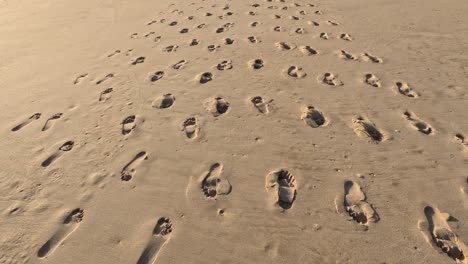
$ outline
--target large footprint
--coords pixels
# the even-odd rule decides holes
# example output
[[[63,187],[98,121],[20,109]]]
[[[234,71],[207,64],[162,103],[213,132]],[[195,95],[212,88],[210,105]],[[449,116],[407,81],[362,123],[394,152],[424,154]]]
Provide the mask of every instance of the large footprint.
[[[403,114],[412,127],[418,131],[426,135],[430,135],[434,133],[434,129],[428,124],[420,119],[413,113],[409,111],[405,111]]]
[[[297,194],[295,177],[286,169],[281,169],[276,171],[270,172],[266,177],[266,189],[271,201],[283,209],[290,209],[295,201]]]
[[[136,169],[141,163],[142,162],[148,158],[146,151],[141,151],[125,166],[124,167],[121,172],[121,180],[124,181],[130,181],[134,176],[136,172]]]
[[[84,210],[80,208],[76,208],[67,215],[64,219],[61,226],[43,246],[38,250],[37,255],[39,258],[43,258],[52,253],[59,245],[63,243],[66,238],[68,237],[79,227],[80,223],[83,219],[84,214]]]
[[[161,249],[170,239],[172,231],[172,223],[170,219],[165,217],[158,218],[158,220],[153,230],[153,234],[139,258],[136,264],[153,264],[157,260],[158,254]]]
[[[376,212],[370,204],[366,200],[366,196],[359,185],[355,182],[351,181],[346,181],[344,185],[344,205],[345,209],[348,213],[354,220],[360,224],[366,225],[370,223],[378,222],[379,218]]]
[[[371,121],[362,117],[357,117],[352,120],[352,126],[354,131],[358,136],[363,138],[370,139],[371,142],[376,144],[386,140],[387,138],[386,134],[378,129],[376,127]]]
[[[37,120],[41,117],[41,113],[35,113],[26,120],[22,122],[13,128],[10,130],[14,132],[18,131],[35,120]]]
[[[219,163],[215,163],[211,165],[211,166],[208,172],[202,179],[201,184],[201,188],[204,194],[208,198],[215,198],[219,195],[228,195],[231,191],[232,187],[230,183],[227,178],[223,176],[223,165]]]
[[[56,151],[50,156],[45,160],[43,161],[41,165],[42,167],[46,167],[59,158],[66,152],[68,152],[72,150],[74,145],[74,141],[67,141],[59,147],[57,151]]]
[[[430,206],[426,206],[424,209],[424,213],[426,217],[426,221],[420,221],[418,226],[425,236],[427,241],[435,248],[439,248],[450,257],[458,263],[468,263],[468,248],[451,229],[447,222],[448,219],[450,219],[450,215],[446,213],[441,213],[438,208],[434,208]]]

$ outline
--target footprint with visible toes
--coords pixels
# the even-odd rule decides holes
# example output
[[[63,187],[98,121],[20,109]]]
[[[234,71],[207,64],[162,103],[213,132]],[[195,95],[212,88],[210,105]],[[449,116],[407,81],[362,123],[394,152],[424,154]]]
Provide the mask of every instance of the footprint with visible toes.
[[[76,208],[66,215],[62,221],[61,225],[47,242],[38,250],[37,255],[40,258],[44,258],[55,251],[58,247],[60,245],[78,228],[84,217],[84,210],[80,208]]]
[[[286,169],[281,169],[276,171],[270,172],[266,177],[266,182],[265,186],[271,202],[276,205],[285,210],[291,208],[297,196],[296,183],[295,177]]]
[[[419,95],[408,83],[404,82],[397,82],[396,85],[397,89],[399,93],[408,97],[416,98],[420,96]]]
[[[430,125],[420,119],[413,113],[409,111],[405,111],[403,114],[406,119],[410,124],[413,128],[422,133],[426,135],[430,135],[433,134],[434,130]]]
[[[327,122],[323,114],[312,106],[305,106],[302,111],[301,118],[307,125],[313,128],[316,128],[327,125]]]
[[[226,113],[227,113],[229,108],[230,104],[228,101],[221,97],[217,97],[215,98],[206,100],[204,106],[205,104],[205,109],[209,112],[215,117],[217,117]]]
[[[380,131],[371,121],[362,117],[357,117],[352,119],[352,126],[354,131],[359,137],[367,139],[371,142],[377,144],[388,139],[385,133]]]
[[[175,100],[175,96],[169,93],[170,94],[165,94],[160,97],[157,99],[152,103],[152,107],[155,108],[164,109],[169,108],[174,104]]]
[[[193,139],[197,138],[200,129],[198,125],[198,121],[196,117],[190,117],[183,122],[182,129],[185,133],[188,139]]]
[[[294,66],[290,66],[287,70],[287,75],[293,78],[299,79],[303,78],[307,76],[307,73],[304,72],[302,68],[303,67]]]
[[[269,111],[269,102],[265,102],[261,96],[256,96],[252,98],[250,100],[253,105],[259,112],[263,114],[267,114]]]
[[[57,114],[53,114],[49,119],[47,119],[42,129],[42,131],[45,131],[49,129],[55,124],[56,120],[60,119],[63,114],[64,113],[55,113]]]
[[[129,181],[135,176],[136,170],[136,169],[143,161],[148,159],[148,155],[147,155],[146,151],[141,151],[126,165],[123,168],[121,172],[121,180],[124,181]]]
[[[74,141],[67,141],[60,146],[57,151],[56,151],[50,156],[45,160],[42,162],[41,166],[44,167],[48,167],[53,162],[59,158],[66,152],[68,152],[72,150],[74,146]]]
[[[229,70],[233,68],[232,61],[228,60],[225,60],[221,62],[215,67],[220,71]]]
[[[99,102],[103,102],[109,100],[111,97],[111,93],[113,92],[113,88],[108,88],[106,89],[100,93],[99,100]]]
[[[138,259],[137,264],[152,264],[156,263],[157,258],[160,251],[169,240],[170,240],[172,231],[172,223],[170,219],[165,217],[158,218],[158,220],[153,230],[152,235],[147,244],[145,248]]]
[[[201,187],[203,193],[207,198],[211,198],[216,199],[218,195],[227,195],[231,192],[232,188],[231,184],[225,176],[223,176],[223,165],[219,163],[215,163],[211,165],[211,167],[206,175],[202,176]]]
[[[122,133],[123,135],[127,135],[131,133],[136,127],[136,117],[135,115],[131,115],[127,117],[121,122],[122,129]]]
[[[322,83],[332,86],[340,86],[344,85],[343,82],[340,81],[337,76],[336,76],[332,73],[325,73],[322,79]]]
[[[28,119],[22,122],[13,128],[10,130],[14,132],[18,131],[32,122],[36,120],[40,119],[40,118],[42,114],[40,113],[36,113],[32,115],[28,118]]]
[[[369,85],[377,88],[381,86],[381,84],[380,79],[375,75],[370,73],[365,75],[365,83]]]
[[[380,220],[379,216],[372,206],[366,201],[367,199],[365,194],[362,190],[359,184],[353,181],[347,180],[344,185],[344,200],[340,201],[343,203],[345,211],[351,216],[353,220],[360,224],[365,225],[369,225],[370,223],[374,223]]]

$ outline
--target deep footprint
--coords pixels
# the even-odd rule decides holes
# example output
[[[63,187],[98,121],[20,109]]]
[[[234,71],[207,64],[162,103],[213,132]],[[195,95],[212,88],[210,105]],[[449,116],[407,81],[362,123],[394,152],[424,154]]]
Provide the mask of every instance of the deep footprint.
[[[317,128],[325,125],[326,124],[326,120],[322,113],[314,108],[313,106],[307,106],[303,111],[301,117],[302,120],[309,126],[313,128]]]
[[[135,129],[136,125],[136,116],[134,115],[132,115],[127,117],[122,121],[121,126],[122,124],[122,133],[123,135],[127,135],[129,134]]]
[[[214,163],[210,168],[207,174],[203,178],[201,183],[201,187],[202,191],[207,198],[212,198],[216,199],[217,195],[228,195],[231,191],[232,187],[230,183],[226,178],[222,176],[223,169],[223,165],[219,163]]]
[[[384,133],[378,130],[374,124],[370,121],[361,117],[357,117],[352,120],[352,124],[354,132],[360,137],[368,139],[373,143],[379,143],[387,139]]]
[[[57,151],[56,151],[50,156],[45,160],[43,161],[41,165],[42,167],[46,167],[59,158],[66,152],[68,152],[72,150],[74,146],[74,141],[67,141],[59,147]]]
[[[413,113],[409,111],[405,111],[403,114],[412,127],[418,131],[426,135],[430,135],[433,134],[434,131],[432,127],[428,124],[420,119]]]
[[[420,96],[419,95],[408,83],[402,82],[397,82],[396,85],[397,89],[399,93],[408,97],[416,98]]]
[[[193,139],[197,138],[199,131],[198,121],[196,117],[191,117],[187,119],[183,122],[182,129],[185,133],[187,138],[192,139]]]
[[[169,108],[174,104],[175,100],[175,96],[169,93],[170,94],[165,94],[160,97],[153,102],[152,107],[155,108],[164,109]]]
[[[269,173],[266,177],[266,186],[267,192],[270,196],[272,201],[273,202],[283,209],[290,209],[295,201],[297,195],[296,186],[296,182],[295,178],[288,170],[284,169],[279,170]]]
[[[358,223],[364,225],[377,222],[379,218],[377,214],[373,208],[366,200],[366,194],[362,191],[360,186],[356,183],[352,181],[346,181],[344,185],[344,190],[345,194],[344,199],[344,206],[349,215]]]

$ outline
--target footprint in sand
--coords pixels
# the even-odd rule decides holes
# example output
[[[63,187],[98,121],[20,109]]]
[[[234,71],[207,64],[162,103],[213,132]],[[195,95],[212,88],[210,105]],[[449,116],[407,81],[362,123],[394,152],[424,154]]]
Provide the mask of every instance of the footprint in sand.
[[[74,141],[68,141],[63,144],[50,156],[45,160],[42,162],[41,166],[44,167],[48,167],[53,162],[59,158],[66,152],[68,152],[72,150],[74,146]]]
[[[290,209],[295,201],[297,195],[296,186],[296,182],[295,178],[287,169],[281,169],[276,171],[270,172],[266,177],[266,189],[270,199],[273,203],[283,209]]]
[[[209,112],[215,117],[217,117],[223,114],[227,113],[230,105],[230,103],[221,97],[215,97],[217,98],[209,99],[205,102],[205,109]]]
[[[176,52],[178,48],[178,45],[170,45],[168,46],[164,48],[163,47],[163,52],[172,53],[172,52]]]
[[[130,63],[133,65],[135,65],[143,63],[145,61],[145,57],[139,57],[135,59]]]
[[[320,24],[318,22],[314,21],[308,21],[307,24],[313,26],[320,26]]]
[[[351,41],[353,40],[351,36],[348,34],[344,33],[340,35],[340,39],[347,41]]]
[[[468,151],[468,143],[464,135],[460,133],[456,133],[458,134],[455,134],[454,138],[455,142],[459,143],[462,147],[464,151]]]
[[[345,84],[343,82],[339,80],[339,78],[332,73],[325,73],[321,79],[322,79],[322,83],[332,86],[341,86]]]
[[[280,26],[275,26],[273,29],[273,31],[277,32],[281,32],[282,31],[282,27]]]
[[[287,71],[287,75],[293,78],[300,79],[301,79],[307,76],[307,73],[304,72],[302,68],[303,67],[294,66],[290,66]]]
[[[344,183],[344,207],[347,213],[358,223],[363,225],[367,225],[379,221],[379,217],[374,209],[366,200],[366,195],[362,190],[358,183],[349,180]]]
[[[425,237],[428,242],[436,249],[440,249],[451,258],[458,263],[468,263],[468,248],[452,230],[447,222],[453,218],[447,213],[440,212],[438,208],[434,208],[430,206],[426,206],[424,209],[426,220],[419,221],[418,227]]]
[[[175,96],[169,93],[170,94],[165,94],[158,98],[152,103],[152,107],[155,108],[164,109],[169,108],[174,104],[175,100]]]
[[[18,131],[29,124],[35,120],[36,120],[40,119],[41,115],[41,113],[35,113],[26,120],[22,122],[10,130],[14,132]]]
[[[182,131],[184,131],[186,135],[186,137],[190,139],[194,139],[198,137],[199,132],[200,128],[199,129],[198,121],[196,117],[190,117],[183,122],[182,127]]]
[[[225,32],[226,28],[222,27],[218,28],[217,28],[215,32],[219,34],[220,33],[221,33]]]
[[[373,74],[369,74],[371,73],[365,75],[365,83],[369,85],[377,88],[381,86],[381,83],[379,78]]]
[[[192,39],[189,45],[191,46],[195,46],[199,44],[200,42],[200,41],[196,39]]]
[[[261,42],[260,40],[253,36],[250,36],[247,38],[250,43],[255,43],[253,44]]]
[[[124,119],[121,123],[122,129],[122,133],[123,135],[127,135],[131,133],[136,127],[136,117],[135,115],[131,115],[124,118]]]
[[[184,59],[182,60],[181,60],[173,65],[172,66],[173,69],[178,70],[183,68],[188,62],[188,61]]]
[[[251,22],[250,25],[252,27],[257,27],[259,23],[257,22]]]
[[[159,80],[164,77],[165,74],[164,71],[157,71],[153,74],[152,74],[150,78],[151,82],[155,82]]]
[[[259,112],[263,114],[267,114],[269,111],[269,102],[265,102],[261,96],[254,96],[256,97],[252,97],[251,100],[250,100],[253,105]]]
[[[63,114],[64,113],[55,113],[57,114],[53,114],[50,118],[49,117],[46,121],[42,129],[42,131],[45,131],[51,128],[55,123],[58,119],[60,119]]]
[[[341,58],[345,60],[349,60],[356,61],[357,59],[358,58],[354,55],[344,50],[341,50],[338,52],[338,56]]]
[[[75,85],[80,83],[82,80],[83,79],[87,77],[89,75],[87,74],[83,74],[79,76],[75,79],[74,83]]]
[[[226,38],[225,40],[224,38],[224,44],[227,45],[232,45],[235,41],[234,40],[230,38]]]
[[[135,176],[136,170],[136,169],[143,161],[148,159],[148,155],[147,155],[146,151],[141,151],[126,165],[123,168],[121,172],[121,180],[124,181],[129,181]]]
[[[179,33],[184,34],[189,32],[189,29],[188,28],[184,28],[180,30]]]
[[[79,226],[84,216],[84,210],[80,208],[77,208],[73,210],[63,219],[62,224],[59,228],[45,244],[38,250],[37,255],[40,258],[44,258],[55,251],[59,245],[63,244],[63,243]]]
[[[257,70],[263,68],[264,66],[264,61],[261,59],[256,59],[254,60],[250,62],[249,61],[250,67],[251,68]]]
[[[203,176],[201,183],[201,189],[204,194],[207,198],[212,198],[216,199],[218,195],[227,195],[232,191],[232,187],[229,181],[223,175],[223,165],[219,163],[215,163],[211,165],[211,166],[207,174]]]
[[[197,79],[198,79],[200,84],[205,84],[212,80],[213,76],[213,74],[209,72],[205,72],[201,74],[200,74]]]
[[[302,111],[301,118],[307,125],[313,128],[316,128],[327,125],[327,121],[322,113],[316,109],[312,106],[305,106]]]
[[[158,218],[158,220],[153,230],[152,235],[137,262],[137,264],[151,264],[155,263],[158,256],[158,254],[165,244],[170,240],[172,231],[172,223],[170,219],[165,217]]]
[[[209,52],[213,52],[219,49],[221,47],[218,45],[208,45],[207,48]]]
[[[108,55],[107,54],[107,58],[108,56],[109,58],[119,54],[121,53],[121,50],[115,50],[115,51]]]
[[[332,26],[338,26],[339,24],[339,23],[329,20],[328,19],[327,23]]]
[[[321,32],[323,33],[320,33],[319,37],[325,40],[327,40],[331,37],[330,36],[328,33],[324,32]]]
[[[275,44],[278,49],[283,50],[292,50],[296,48],[296,45],[292,44],[290,44],[283,42],[278,42]]]
[[[155,34],[155,32],[150,32],[146,34],[145,33],[144,37],[147,38]]]
[[[352,127],[354,131],[359,137],[364,138],[370,140],[370,142],[377,144],[388,139],[385,133],[380,131],[376,127],[371,121],[362,117],[352,118]]]
[[[364,60],[370,61],[370,62],[379,64],[383,62],[384,61],[380,58],[376,56],[374,56],[368,53],[364,53],[363,56],[366,59]]]
[[[111,93],[113,92],[113,88],[108,88],[106,89],[100,93],[99,100],[101,102],[103,102],[109,100],[111,97]]]
[[[430,135],[434,133],[434,129],[428,124],[420,119],[413,113],[409,111],[405,111],[403,114],[413,128],[422,133],[426,135]]]
[[[232,61],[228,60],[225,60],[221,62],[215,67],[220,71],[229,70],[233,68]]]
[[[309,46],[301,46],[300,49],[303,54],[311,56],[309,55],[317,55],[318,53],[318,51]]]
[[[396,85],[397,89],[399,93],[408,97],[416,98],[420,96],[419,95],[408,83],[404,82],[397,82]]]
[[[97,81],[96,84],[98,85],[109,79],[114,77],[114,74],[112,73],[107,74],[104,78],[103,78]]]

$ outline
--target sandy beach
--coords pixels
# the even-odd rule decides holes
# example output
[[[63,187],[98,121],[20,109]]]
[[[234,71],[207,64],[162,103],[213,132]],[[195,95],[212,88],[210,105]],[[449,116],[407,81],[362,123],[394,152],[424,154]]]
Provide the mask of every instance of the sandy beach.
[[[0,118],[2,122],[0,133],[0,263],[95,264],[297,263],[376,264],[468,263],[468,1],[457,0],[435,1],[376,0],[320,1],[289,0],[221,1],[208,0],[110,1],[0,0]]]

